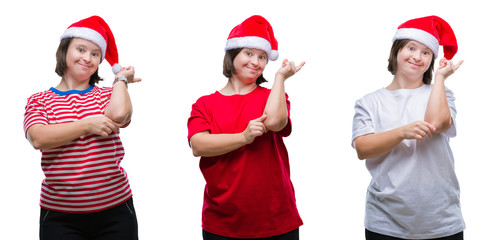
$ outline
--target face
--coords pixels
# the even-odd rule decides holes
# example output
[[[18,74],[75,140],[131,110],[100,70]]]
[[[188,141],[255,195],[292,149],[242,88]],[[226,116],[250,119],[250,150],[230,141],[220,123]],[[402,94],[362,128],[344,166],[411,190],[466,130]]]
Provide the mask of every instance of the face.
[[[234,67],[237,73],[232,76],[248,83],[255,82],[257,78],[261,75],[267,63],[268,58],[266,52],[258,49],[243,48],[235,58],[233,62]]]
[[[79,80],[89,80],[91,75],[97,70],[101,60],[101,50],[97,45],[90,41],[80,38],[74,38],[71,42],[68,48],[66,55],[66,62],[67,68],[66,73],[67,77],[72,77]]]
[[[417,41],[411,40],[400,50],[397,56],[397,68],[396,75],[401,74],[405,75],[410,78],[422,79],[424,74],[427,70],[431,64],[431,60],[434,56],[432,51],[427,47],[423,44]]]

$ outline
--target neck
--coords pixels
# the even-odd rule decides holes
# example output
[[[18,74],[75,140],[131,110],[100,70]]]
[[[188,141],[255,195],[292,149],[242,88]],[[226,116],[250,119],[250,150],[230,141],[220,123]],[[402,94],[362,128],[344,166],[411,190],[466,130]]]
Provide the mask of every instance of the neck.
[[[60,82],[56,87],[56,89],[63,91],[76,90],[84,90],[88,88],[89,86],[89,79],[87,80],[79,81],[69,77],[69,76],[64,75],[66,76],[63,76]]]
[[[420,87],[424,84],[422,80],[422,76],[418,78],[408,78],[400,76],[396,74],[393,80],[390,85],[385,88],[388,90],[392,90],[390,91],[401,89],[415,89]]]
[[[233,95],[237,94],[242,95],[252,92],[257,86],[255,81],[253,81],[249,83],[245,83],[242,81],[237,80],[233,78],[230,78],[225,86],[220,92],[225,95]]]

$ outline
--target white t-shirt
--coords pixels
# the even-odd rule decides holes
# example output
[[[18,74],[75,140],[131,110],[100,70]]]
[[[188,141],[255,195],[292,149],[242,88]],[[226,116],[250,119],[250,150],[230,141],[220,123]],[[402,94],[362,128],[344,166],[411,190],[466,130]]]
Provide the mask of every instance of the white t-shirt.
[[[449,138],[456,136],[455,120],[456,112],[453,93],[446,88],[447,99],[453,121],[452,125],[446,132],[419,140],[404,140],[387,154],[376,158],[366,159],[366,166],[372,177],[367,193],[366,206],[365,226],[368,230],[385,235],[401,238],[417,239],[436,238],[453,235],[464,230],[465,226],[460,207],[459,184],[454,171],[454,159],[449,144]],[[352,146],[356,137],[367,134],[384,132],[423,119],[433,85],[424,85],[416,89],[403,89],[392,91],[385,89],[380,89],[363,97],[356,102],[353,123]]]

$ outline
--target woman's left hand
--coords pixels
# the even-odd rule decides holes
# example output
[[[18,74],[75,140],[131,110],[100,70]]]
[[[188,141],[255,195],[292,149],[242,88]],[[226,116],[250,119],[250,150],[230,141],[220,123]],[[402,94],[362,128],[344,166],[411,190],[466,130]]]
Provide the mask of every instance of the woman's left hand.
[[[447,60],[446,58],[442,58],[444,59],[441,59],[440,64],[438,68],[435,73],[435,77],[438,76],[443,78],[444,79],[448,78],[451,75],[458,69],[463,62],[463,60],[461,60],[456,64],[454,64],[452,60]]]
[[[124,76],[128,79],[128,83],[132,83],[139,82],[143,79],[139,78],[135,78],[134,76],[135,74],[135,70],[133,66],[129,66],[127,67],[122,67],[122,70],[115,76],[117,77]]]
[[[303,67],[305,63],[304,61],[300,63],[300,64],[296,66],[293,61],[288,61],[288,59],[284,59],[282,65],[277,72],[276,75],[280,75],[284,78],[282,79],[285,80],[290,77],[294,75],[296,73]]]

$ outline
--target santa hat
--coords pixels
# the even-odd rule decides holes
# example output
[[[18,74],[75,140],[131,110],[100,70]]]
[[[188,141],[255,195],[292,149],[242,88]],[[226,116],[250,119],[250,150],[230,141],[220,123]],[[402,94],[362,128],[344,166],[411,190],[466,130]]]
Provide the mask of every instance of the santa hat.
[[[253,48],[260,49],[266,52],[268,56],[268,59],[274,61],[278,59],[278,43],[274,36],[272,27],[268,21],[260,15],[255,15],[250,17],[244,21],[240,24],[233,28],[229,35],[226,43],[225,50],[240,48]]]
[[[438,16],[429,16],[425,17],[410,20],[400,25],[392,41],[403,39],[409,39],[418,41],[422,43],[432,50],[436,58],[438,54],[439,45],[443,45],[444,57],[449,60],[455,55],[458,49],[457,41],[453,30],[447,22]]]
[[[102,55],[102,59],[105,58],[112,67],[113,74],[117,74],[123,67],[119,64],[118,53],[117,48],[114,37],[109,27],[105,21],[101,17],[97,16],[92,16],[81,20],[75,23],[68,27],[60,38],[60,40],[67,38],[82,38],[90,41],[98,45],[101,49]]]

